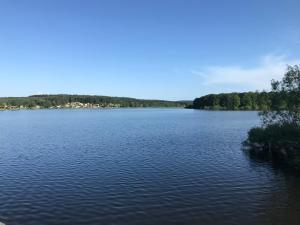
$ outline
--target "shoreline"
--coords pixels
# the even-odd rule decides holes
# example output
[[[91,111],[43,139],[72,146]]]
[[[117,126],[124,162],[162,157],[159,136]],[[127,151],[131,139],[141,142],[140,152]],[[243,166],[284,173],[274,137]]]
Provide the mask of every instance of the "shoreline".
[[[187,109],[183,107],[167,107],[159,106],[157,107],[108,107],[90,108],[25,108],[7,109],[0,109],[0,112],[9,111],[28,111],[45,110],[99,110],[116,109]]]

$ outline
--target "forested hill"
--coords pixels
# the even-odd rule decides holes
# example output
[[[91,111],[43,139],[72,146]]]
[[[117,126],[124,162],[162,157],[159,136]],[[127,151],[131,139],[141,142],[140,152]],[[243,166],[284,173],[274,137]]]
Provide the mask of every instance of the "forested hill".
[[[245,92],[241,93],[231,93],[211,94],[200,97],[195,99],[193,103],[192,108],[199,109],[224,110],[262,110],[267,109],[271,107],[273,101],[276,101],[276,96],[271,92]],[[282,102],[282,106],[284,109],[284,102]]]
[[[118,107],[185,107],[186,105],[191,103],[184,101],[175,101],[153,100],[148,100],[131,98],[123,97],[117,97],[86,95],[68,95],[62,94],[60,95],[35,95],[27,97],[6,97],[0,98],[0,109],[28,108],[95,108]]]

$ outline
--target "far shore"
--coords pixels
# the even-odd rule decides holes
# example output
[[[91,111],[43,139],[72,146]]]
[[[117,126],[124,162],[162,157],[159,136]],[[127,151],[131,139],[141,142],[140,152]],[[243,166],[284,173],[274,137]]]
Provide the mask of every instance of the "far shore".
[[[20,108],[5,108],[7,109],[0,108],[0,112],[7,111],[21,111],[30,110],[34,111],[41,110],[81,110],[97,110],[116,109],[161,109],[186,109],[183,107],[165,107],[161,106],[159,107],[86,107],[78,108],[66,107],[62,107],[56,108],[58,107],[53,107],[45,108],[41,107],[35,108],[37,107],[31,108],[26,107]]]

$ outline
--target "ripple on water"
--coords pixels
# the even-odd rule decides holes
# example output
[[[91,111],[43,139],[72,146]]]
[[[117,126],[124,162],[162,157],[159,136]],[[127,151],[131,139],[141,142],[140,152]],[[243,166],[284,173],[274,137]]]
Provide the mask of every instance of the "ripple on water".
[[[265,163],[259,163],[249,160],[240,149],[240,143],[244,139],[249,128],[259,123],[255,112],[211,112],[192,110],[163,110],[159,109],[129,110],[115,110],[50,110],[7,112],[0,117],[0,221],[10,225],[37,225],[82,224],[133,225],[204,224],[208,225],[229,224],[297,224],[300,209],[299,178],[285,176]]]

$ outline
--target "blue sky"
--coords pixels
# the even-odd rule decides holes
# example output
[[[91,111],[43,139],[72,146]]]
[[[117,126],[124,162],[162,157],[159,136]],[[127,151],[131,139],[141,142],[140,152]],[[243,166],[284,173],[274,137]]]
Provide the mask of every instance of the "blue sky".
[[[268,89],[270,78],[280,79],[287,64],[300,64],[300,0],[254,0],[250,1],[232,0],[221,1],[181,0],[41,0],[0,0],[0,96],[24,96],[45,93],[91,94],[117,96],[125,96],[150,99],[168,99],[172,100],[193,99],[198,96],[211,93]]]

